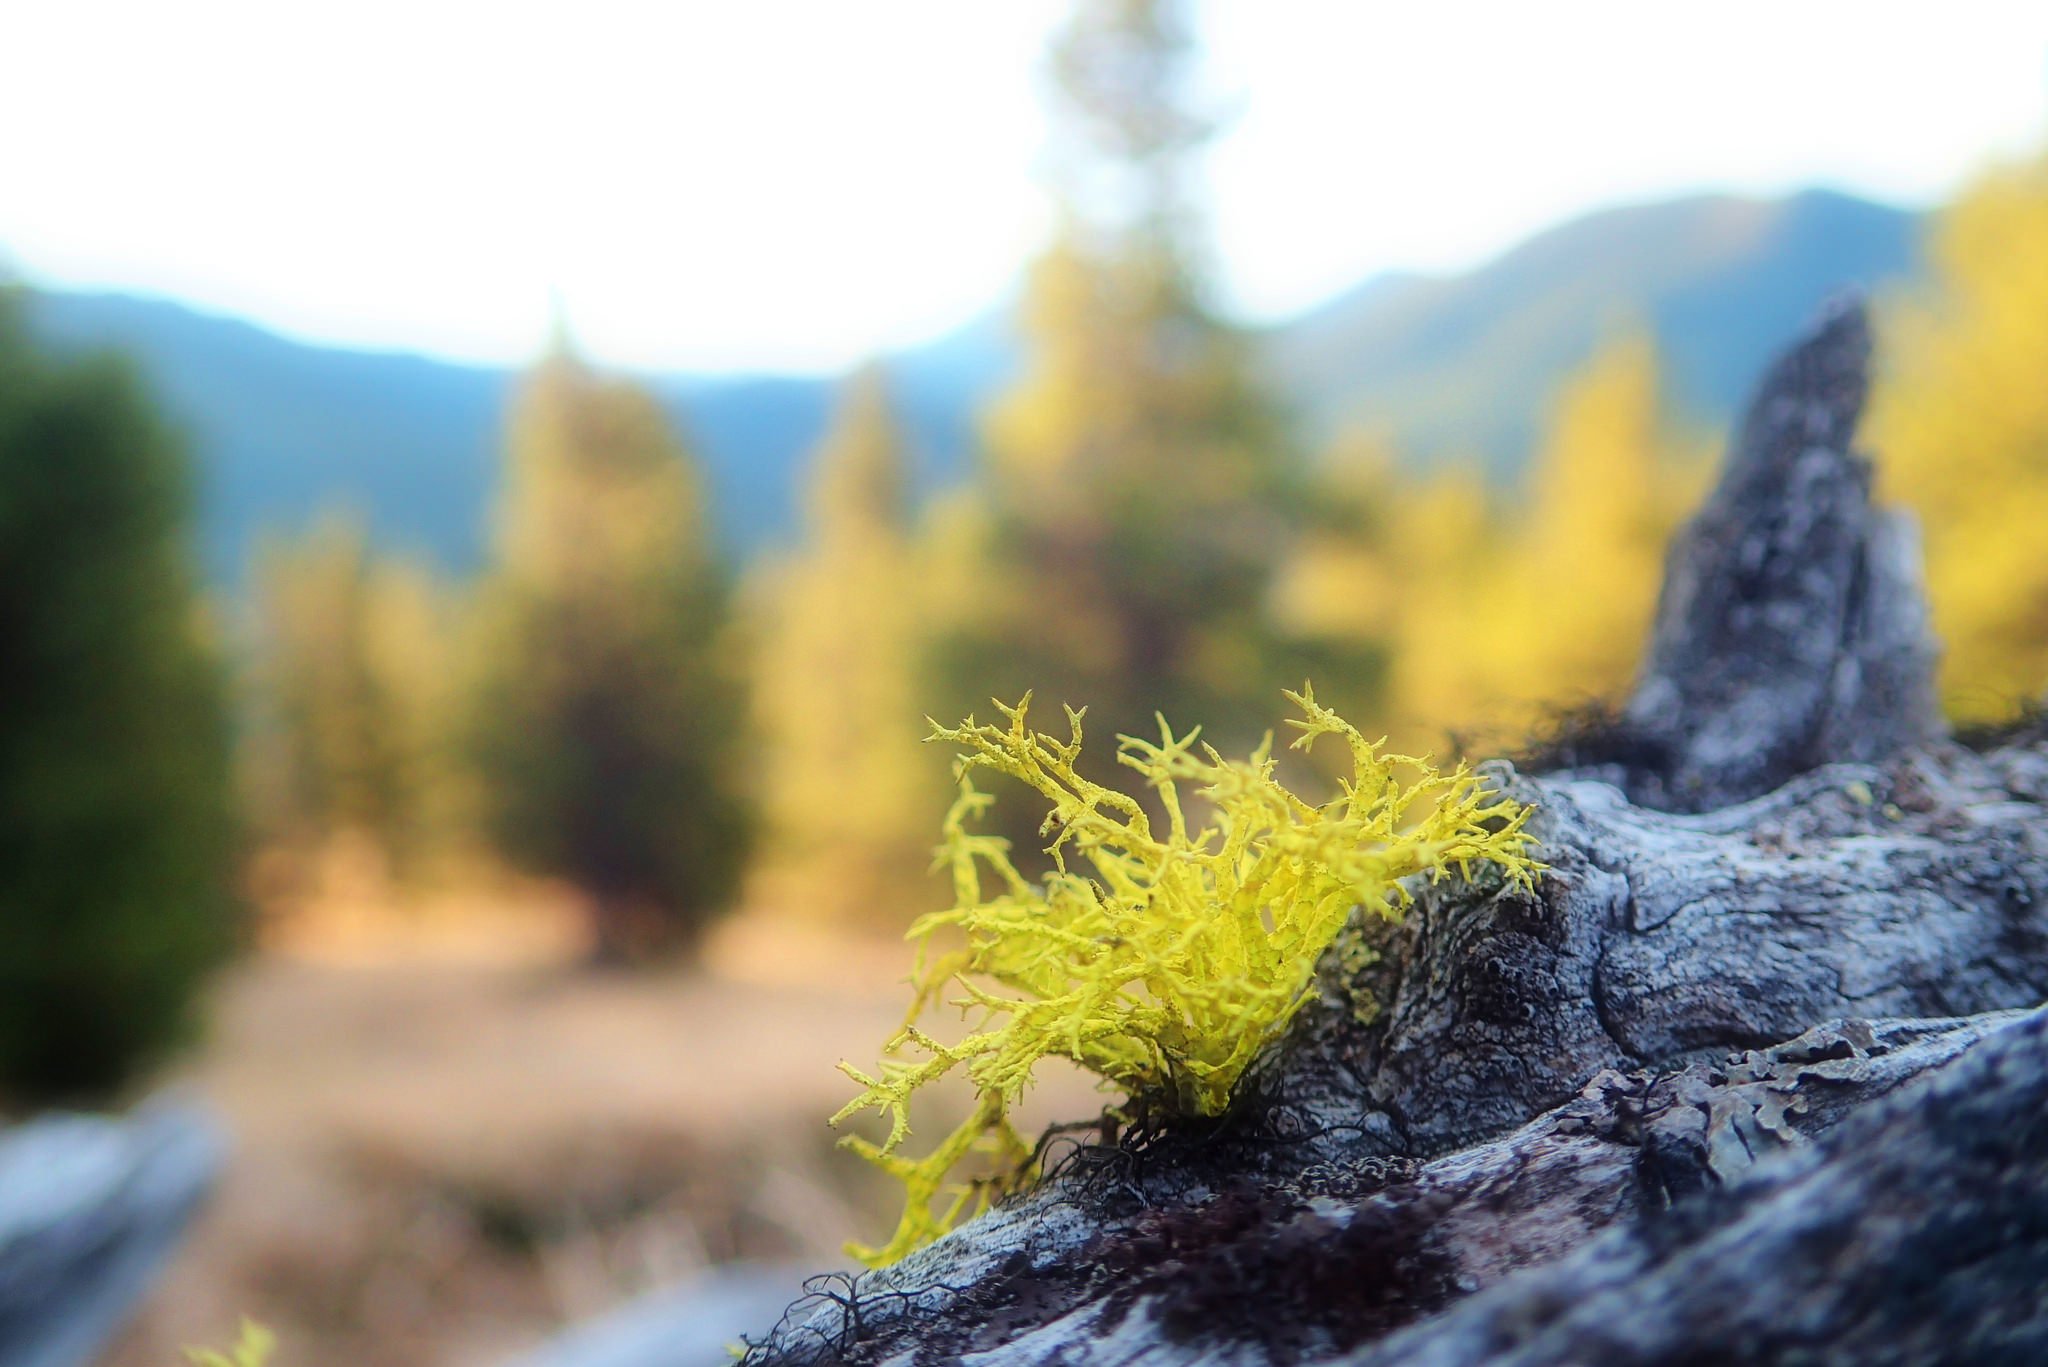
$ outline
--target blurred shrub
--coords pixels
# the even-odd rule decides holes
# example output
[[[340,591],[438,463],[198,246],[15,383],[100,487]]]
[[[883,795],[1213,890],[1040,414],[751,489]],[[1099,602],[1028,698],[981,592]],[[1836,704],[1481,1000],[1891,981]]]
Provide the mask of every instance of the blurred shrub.
[[[530,375],[514,409],[494,565],[479,590],[474,746],[487,814],[502,853],[531,870],[571,881],[590,898],[599,956],[619,961],[686,946],[733,897],[748,853],[751,826],[739,774],[745,719],[736,649],[728,631],[726,588],[709,542],[699,470],[650,395],[633,385],[598,377],[560,346]]]
[[[229,785],[223,684],[202,626],[188,551],[192,494],[187,460],[128,371],[110,359],[60,363],[33,350],[16,300],[0,295],[0,746],[0,1100],[31,1102],[114,1087],[183,1028],[198,979],[229,947]]]

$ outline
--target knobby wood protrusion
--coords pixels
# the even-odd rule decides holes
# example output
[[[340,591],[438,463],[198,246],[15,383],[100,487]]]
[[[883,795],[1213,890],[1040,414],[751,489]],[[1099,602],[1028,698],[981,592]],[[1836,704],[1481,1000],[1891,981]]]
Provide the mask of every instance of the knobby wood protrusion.
[[[2014,1292],[2048,1265],[2048,1221],[2034,1218],[2048,1171],[2048,1121],[2036,1094],[2048,1085],[2042,1022],[2012,1020],[2048,995],[2048,745],[2037,739],[1980,755],[1943,740],[1931,703],[1932,656],[1911,529],[1869,503],[1870,468],[1852,449],[1870,344],[1860,305],[1835,306],[1766,376],[1716,491],[1673,548],[1654,640],[1635,699],[1610,733],[1583,738],[1574,769],[1499,778],[1539,811],[1531,824],[1551,869],[1533,891],[1447,883],[1428,887],[1364,973],[1328,973],[1328,999],[1305,1010],[1244,1103],[1221,1125],[1076,1151],[1036,1189],[890,1268],[821,1285],[754,1352],[756,1362],[1233,1363],[1668,1361],[1695,1334],[1714,1342],[1710,1293],[1742,1301],[1720,1324],[1724,1347],[1778,1344],[1776,1360],[1852,1364],[1888,1337],[1938,1353],[1942,1341],[2000,1349],[2048,1330],[2048,1297]],[[1895,1184],[1936,1181],[1940,1171],[1989,1223],[1951,1244],[1999,1268],[1973,1289],[1968,1266],[1940,1272],[1955,1313],[1930,1309],[1911,1280],[1956,1232]],[[1816,1210],[1832,1232],[1830,1263],[1789,1280],[1832,1308],[1822,1315],[1791,1291],[1743,1296],[1741,1278],[1785,1273]],[[2004,1131],[1971,1151],[1968,1125],[1915,1115],[1948,1104]],[[1625,1330],[1600,1338],[1578,1299],[1630,1307]],[[1914,1078],[1933,1078],[1917,1103],[1876,1101]],[[2002,1052],[1980,1058],[1974,1042],[1996,1031]]]
[[[1672,544],[1648,655],[1625,718],[1635,762],[1624,765],[1623,785],[1637,803],[1683,811],[1711,810],[1766,793],[1799,773],[1830,761],[1880,760],[1941,733],[1931,684],[1935,651],[1925,611],[1915,530],[1906,515],[1871,504],[1871,467],[1853,445],[1868,386],[1870,328],[1860,299],[1847,297],[1830,306],[1812,332],[1770,368],[1729,451],[1717,489]]]

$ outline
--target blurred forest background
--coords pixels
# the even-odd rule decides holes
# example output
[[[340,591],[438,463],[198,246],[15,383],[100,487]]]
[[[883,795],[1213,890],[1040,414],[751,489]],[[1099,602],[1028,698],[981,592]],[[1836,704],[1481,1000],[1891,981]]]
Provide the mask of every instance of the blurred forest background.
[[[1150,730],[1155,709],[1233,752],[1255,744],[1299,682],[1404,750],[1495,755],[1627,687],[1653,606],[1664,542],[1704,489],[1734,403],[1772,349],[1835,287],[1876,290],[1884,372],[1865,431],[1882,495],[1920,516],[1952,715],[1972,724],[2013,716],[2048,682],[2048,159],[1996,168],[1930,218],[1820,190],[1770,202],[1713,196],[1604,212],[1560,227],[1465,277],[1384,277],[1283,328],[1245,329],[1220,314],[1196,168],[1215,121],[1188,91],[1195,48],[1170,5],[1087,0],[1055,46],[1062,228],[1006,314],[842,380],[691,381],[611,373],[582,359],[568,325],[522,375],[314,347],[147,299],[10,289],[0,313],[0,1103],[15,1112],[185,1080],[230,1113],[244,1150],[221,1206],[121,1361],[145,1363],[250,1311],[274,1322],[296,1363],[478,1361],[663,1280],[741,1256],[819,1264],[887,1198],[829,1158],[819,1118],[838,1098],[832,1058],[865,1054],[889,1031],[900,932],[947,895],[926,870],[951,780],[925,726],[1022,694],[1088,706],[1091,736]]]

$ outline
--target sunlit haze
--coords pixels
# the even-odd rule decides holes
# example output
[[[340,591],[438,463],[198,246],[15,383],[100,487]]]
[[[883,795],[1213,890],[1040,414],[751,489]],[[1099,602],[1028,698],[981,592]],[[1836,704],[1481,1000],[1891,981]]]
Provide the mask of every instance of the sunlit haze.
[[[1054,222],[1044,187],[1043,44],[1065,7],[1047,0],[692,3],[463,4],[361,0],[346,7],[203,0],[174,5],[70,0],[11,13],[0,115],[0,255],[40,283],[164,294],[311,338],[508,363],[532,354],[558,297],[580,339],[605,361],[650,369],[830,369],[944,332],[1000,301]],[[1253,320],[1287,315],[1383,269],[1456,270],[1588,207],[1708,188],[1768,193],[1817,182],[1902,203],[1933,203],[1992,158],[2025,150],[2048,130],[2048,7],[2025,3],[1951,3],[1936,26],[1917,7],[1840,3],[1394,5],[1224,0],[1202,9],[1212,86],[1235,115],[1210,164],[1216,244],[1226,303]]]

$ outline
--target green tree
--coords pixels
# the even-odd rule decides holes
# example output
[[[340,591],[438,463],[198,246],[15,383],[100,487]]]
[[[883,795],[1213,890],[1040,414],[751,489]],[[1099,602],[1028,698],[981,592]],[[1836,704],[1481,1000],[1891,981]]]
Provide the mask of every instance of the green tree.
[[[465,799],[454,735],[452,612],[430,570],[407,559],[372,554],[360,518],[329,514],[297,539],[270,541],[259,556],[254,592],[254,715],[247,743],[256,817],[268,839],[306,850],[342,832],[370,836],[402,882],[418,877],[462,838]]]
[[[1267,600],[1299,471],[1277,409],[1255,380],[1244,338],[1219,319],[1204,297],[1199,219],[1187,188],[1194,160],[1210,132],[1191,91],[1192,41],[1182,8],[1165,0],[1086,0],[1056,49],[1065,149],[1066,232],[1031,275],[1021,313],[1027,372],[988,416],[979,494],[986,503],[983,587],[967,620],[955,623],[945,654],[957,704],[1036,687],[1045,701],[1087,702],[1096,724],[1111,732],[1153,732],[1155,708],[1182,723],[1200,719],[1220,744],[1255,738],[1297,662],[1281,655],[1269,626]]]
[[[513,410],[494,564],[480,592],[476,754],[487,809],[500,849],[517,863],[578,885],[590,898],[597,952],[614,961],[687,946],[732,896],[746,855],[750,825],[739,780],[744,711],[727,630],[727,592],[708,538],[699,471],[651,395],[627,382],[599,377],[559,344],[528,378]]]
[[[811,919],[900,930],[933,899],[927,863],[946,796],[944,756],[919,744],[925,730],[922,669],[926,650],[925,604],[911,542],[902,435],[893,418],[883,374],[871,367],[852,378],[832,428],[817,452],[806,492],[808,540],[801,554],[767,574],[762,594],[754,697],[764,747],[762,800],[767,827],[760,890],[763,903]]]
[[[18,298],[0,294],[0,1053],[0,1101],[31,1102],[114,1087],[185,1028],[195,990],[231,945],[229,771],[223,680],[202,619],[190,554],[194,481],[185,457],[131,374],[113,359],[61,361],[39,354],[29,339]]]

